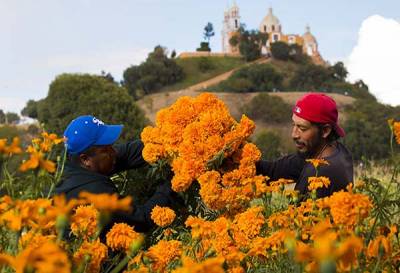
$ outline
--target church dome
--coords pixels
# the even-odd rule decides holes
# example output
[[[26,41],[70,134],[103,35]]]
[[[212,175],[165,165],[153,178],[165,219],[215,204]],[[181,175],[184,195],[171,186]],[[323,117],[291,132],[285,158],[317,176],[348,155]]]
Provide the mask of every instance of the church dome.
[[[279,19],[273,14],[272,8],[269,8],[269,12],[268,13],[264,18],[260,25],[260,31],[263,32],[271,32],[276,31],[281,32],[281,27]]]
[[[305,44],[315,44],[317,43],[316,38],[312,35],[310,31],[310,27],[308,26],[306,26],[306,31],[303,35],[303,39]]]

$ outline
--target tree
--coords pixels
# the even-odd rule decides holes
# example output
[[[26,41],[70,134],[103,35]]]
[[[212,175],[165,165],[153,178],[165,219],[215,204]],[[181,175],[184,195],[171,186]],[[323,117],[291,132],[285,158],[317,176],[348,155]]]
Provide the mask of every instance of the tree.
[[[80,115],[92,114],[107,123],[124,124],[124,130],[121,137],[124,139],[131,139],[139,135],[146,122],[144,114],[135,103],[133,99],[124,87],[119,86],[115,83],[111,82],[100,76],[85,74],[61,74],[51,83],[47,97],[37,103],[37,117],[40,122],[44,124],[46,130],[60,134],[62,134],[66,127],[72,119]]]
[[[195,50],[200,52],[202,51],[206,52],[210,52],[211,50],[210,46],[209,48],[209,43],[207,42],[201,42],[200,45],[200,47]]]
[[[115,82],[114,78],[111,73],[108,72],[107,74],[103,69],[101,72],[101,76],[107,80],[111,82]]]
[[[171,53],[170,58],[173,59],[175,58],[177,54],[175,48]]]
[[[213,24],[210,22],[208,22],[206,26],[204,28],[204,38],[208,43],[210,42],[210,38],[215,35],[214,28],[213,29]]]
[[[240,38],[238,34],[233,34],[235,35],[232,35],[229,41],[229,44],[234,47],[235,47],[239,44],[240,40]]]
[[[8,112],[4,115],[7,117],[5,117],[7,125],[8,124],[15,124],[19,122],[20,120],[20,116],[16,113],[12,112]]]
[[[0,111],[0,124],[4,124],[6,119],[6,117],[4,112],[1,108]]]
[[[337,62],[336,64],[330,67],[330,71],[331,71],[333,77],[338,80],[341,81],[345,81],[348,74],[348,72],[346,68],[343,63],[344,62]]]
[[[38,118],[38,105],[40,102],[40,101],[38,102],[33,100],[29,100],[26,105],[22,110],[21,112],[22,116],[25,116],[36,119]]]
[[[390,152],[390,131],[387,125],[387,119],[399,115],[400,113],[396,113],[394,108],[390,106],[381,104],[375,101],[367,99],[357,99],[355,103],[354,103],[346,109],[346,120],[343,125],[346,135],[343,141],[350,150],[355,160],[359,160],[363,158],[372,159],[379,159],[386,158]]]
[[[289,59],[296,63],[303,64],[305,64],[310,61],[308,56],[304,54],[301,46],[297,44],[296,44],[289,45],[289,47],[290,52],[289,53]]]
[[[272,57],[276,59],[285,61],[289,60],[290,54],[290,48],[288,44],[284,42],[278,41],[271,44],[271,51]]]
[[[233,46],[239,45],[239,51],[246,61],[252,61],[257,59],[261,57],[261,49],[268,39],[268,34],[259,32],[260,31],[252,30],[250,31],[245,29],[245,25],[242,24],[240,28],[238,33],[231,38],[229,42]],[[238,38],[232,38],[236,36],[237,34]]]
[[[284,102],[282,98],[276,96],[272,96],[266,93],[261,93],[256,96],[247,104],[243,108],[243,112],[248,116],[253,119],[262,121],[268,123],[281,123],[290,122],[291,118],[291,106]]]
[[[128,89],[130,95],[137,99],[143,95],[150,94],[157,91],[163,87],[177,82],[184,78],[183,69],[177,64],[175,60],[167,57],[168,52],[163,46],[156,46],[153,51],[148,56],[145,62],[139,65],[130,66],[124,71],[122,84]]]
[[[330,72],[327,68],[317,65],[311,63],[307,63],[307,64],[299,66],[299,67],[290,81],[289,86],[290,84],[290,89],[294,90],[303,91],[313,91],[328,92],[331,88],[332,77]]]

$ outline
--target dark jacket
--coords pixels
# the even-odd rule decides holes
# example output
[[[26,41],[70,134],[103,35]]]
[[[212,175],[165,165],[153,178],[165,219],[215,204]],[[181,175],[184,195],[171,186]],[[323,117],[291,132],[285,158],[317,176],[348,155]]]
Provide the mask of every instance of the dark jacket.
[[[67,199],[78,198],[79,193],[86,191],[92,193],[107,193],[112,194],[118,192],[116,187],[109,177],[86,169],[72,162],[67,161],[65,165],[61,183],[56,186],[55,194],[65,194]],[[159,186],[154,194],[142,205],[134,204],[132,213],[116,212],[112,214],[109,224],[105,229],[106,230],[110,228],[115,223],[123,222],[134,226],[134,229],[139,232],[145,232],[152,228],[154,224],[150,217],[151,211],[155,205],[164,206],[169,206],[173,201],[173,191],[171,190],[170,183],[165,183]],[[143,145],[141,141],[135,141],[124,144],[113,145],[117,152],[117,161],[113,173],[131,169],[143,167],[147,165],[142,156]]]
[[[308,178],[316,175],[315,169],[311,163],[307,163],[305,158],[299,154],[292,154],[273,161],[260,161],[256,163],[257,170],[257,174],[261,174],[270,177],[270,181],[278,180],[280,178],[293,179],[296,183],[295,190],[299,191],[301,196],[305,196],[308,192]],[[320,165],[318,168],[318,176],[324,176],[329,178],[331,182],[330,186],[327,188],[321,188],[317,190],[317,197],[319,198],[329,196],[334,192],[339,191],[346,188],[347,185],[353,182],[353,164],[351,155],[344,145],[338,142],[337,148],[332,155],[323,159],[328,161],[329,165]]]

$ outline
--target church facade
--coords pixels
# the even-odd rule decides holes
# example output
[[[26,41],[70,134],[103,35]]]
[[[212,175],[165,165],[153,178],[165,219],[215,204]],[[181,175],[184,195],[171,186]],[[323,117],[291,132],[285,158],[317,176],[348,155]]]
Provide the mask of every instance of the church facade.
[[[259,32],[268,34],[268,39],[261,49],[263,55],[269,55],[270,53],[271,44],[279,41],[284,42],[290,45],[295,44],[299,45],[302,49],[304,54],[308,55],[315,63],[323,65],[325,62],[322,58],[318,50],[318,44],[316,38],[311,33],[309,25],[303,35],[293,34],[284,34],[280,21],[273,13],[272,7],[270,8],[266,16],[264,17],[259,26]],[[237,46],[232,46],[229,42],[230,38],[240,29],[240,19],[239,8],[235,2],[233,5],[224,12],[224,17],[222,33],[222,49],[223,53],[238,53],[238,49]]]

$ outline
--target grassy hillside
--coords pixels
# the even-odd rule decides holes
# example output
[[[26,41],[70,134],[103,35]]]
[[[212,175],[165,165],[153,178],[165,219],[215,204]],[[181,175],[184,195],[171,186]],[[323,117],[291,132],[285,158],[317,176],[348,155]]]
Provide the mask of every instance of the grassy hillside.
[[[240,58],[230,57],[203,57],[201,58],[192,58],[176,59],[177,64],[183,68],[185,74],[185,78],[181,81],[175,84],[168,86],[164,87],[161,91],[175,91],[183,89],[214,77],[223,73],[239,67],[245,64],[244,60]],[[209,69],[201,70],[202,62],[209,66]]]

